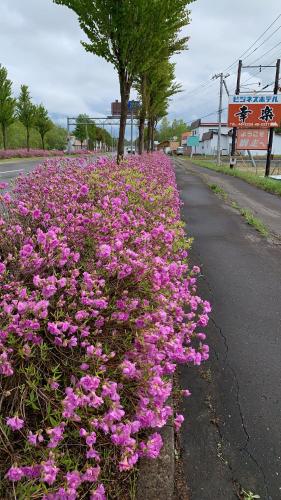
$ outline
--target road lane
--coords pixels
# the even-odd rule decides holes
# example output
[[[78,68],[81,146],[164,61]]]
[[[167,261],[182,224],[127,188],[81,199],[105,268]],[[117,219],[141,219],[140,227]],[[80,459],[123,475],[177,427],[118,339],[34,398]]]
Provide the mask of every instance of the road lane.
[[[36,159],[27,159],[17,160],[6,162],[0,162],[0,182],[7,182],[9,185],[8,189],[9,191],[12,187],[13,182],[21,173],[26,174],[30,173],[37,165],[41,164],[46,160],[43,158],[38,158]]]

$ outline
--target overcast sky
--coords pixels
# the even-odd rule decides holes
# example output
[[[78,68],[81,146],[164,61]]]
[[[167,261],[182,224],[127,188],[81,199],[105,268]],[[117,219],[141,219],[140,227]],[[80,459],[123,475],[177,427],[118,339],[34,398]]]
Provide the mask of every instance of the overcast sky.
[[[0,0],[0,63],[7,67],[10,79],[14,82],[14,91],[17,96],[22,83],[28,84],[35,103],[43,102],[56,122],[66,125],[66,116],[75,116],[80,113],[86,113],[92,116],[104,116],[110,113],[110,103],[119,97],[119,87],[116,73],[112,66],[101,59],[85,52],[79,41],[85,37],[79,27],[75,14],[67,8],[53,4],[52,0]],[[177,80],[182,83],[184,91],[173,99],[170,106],[170,118],[183,118],[187,122],[208,114],[215,113],[204,120],[211,121],[216,119],[215,111],[218,107],[218,81],[209,80],[213,74],[224,70],[255,42],[281,12],[280,2],[275,0],[198,0],[190,5],[191,13],[191,22],[186,31],[190,37],[189,50],[175,57]],[[258,60],[258,64],[271,63],[281,54],[281,16],[267,32],[245,56],[245,64]],[[260,81],[264,85],[274,80],[274,69],[266,70],[250,79],[251,74],[248,69],[243,71],[242,82],[252,85],[244,89],[258,88],[254,84]],[[228,70],[233,74],[227,80],[230,89],[234,89],[237,63]],[[262,44],[254,53],[249,53]]]

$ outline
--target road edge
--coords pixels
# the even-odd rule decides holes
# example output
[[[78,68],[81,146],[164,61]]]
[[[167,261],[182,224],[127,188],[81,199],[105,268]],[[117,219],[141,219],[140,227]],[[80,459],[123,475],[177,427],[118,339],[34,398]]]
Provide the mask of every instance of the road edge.
[[[161,435],[163,441],[163,445],[159,457],[156,459],[140,459],[139,474],[137,486],[136,500],[172,500],[174,495],[175,467],[175,441],[174,437],[173,414],[167,423],[159,432]],[[173,407],[172,403],[169,404]]]

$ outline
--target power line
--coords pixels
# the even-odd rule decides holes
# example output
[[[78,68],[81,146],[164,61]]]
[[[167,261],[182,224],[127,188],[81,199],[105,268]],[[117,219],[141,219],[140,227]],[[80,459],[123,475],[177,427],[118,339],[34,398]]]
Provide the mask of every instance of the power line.
[[[257,42],[263,37],[276,22],[281,16],[281,12],[275,19],[268,27],[253,43],[249,48],[245,51],[229,66],[223,71],[225,71],[229,70],[233,66],[246,55],[249,50],[254,47]]]
[[[191,120],[185,123],[192,123],[194,121],[200,120],[204,118],[206,118],[210,116],[217,115],[218,111],[219,110],[216,110],[206,115],[202,116],[201,117],[196,119],[197,120]],[[227,107],[224,108],[223,107],[221,111],[223,111],[227,110]]]
[[[237,58],[233,63],[226,68],[225,68],[224,72],[228,70],[234,66],[247,52],[253,48],[256,44],[270,29],[277,21],[281,16],[281,12],[268,27],[255,41],[252,45]],[[186,92],[185,95],[187,95],[200,92],[204,89],[208,88],[211,84],[212,86],[214,84],[208,80],[209,81],[204,81],[194,88]],[[257,47],[249,54],[245,57],[247,58],[255,52],[278,31],[281,27],[281,25],[272,33],[271,33],[269,37],[268,37]],[[266,54],[264,54],[260,57],[262,57]]]
[[[249,65],[253,65],[254,64],[258,61],[263,57],[269,53],[273,50],[278,46],[281,45],[281,41],[279,42],[266,52],[264,53],[256,59],[253,61],[249,63]]]

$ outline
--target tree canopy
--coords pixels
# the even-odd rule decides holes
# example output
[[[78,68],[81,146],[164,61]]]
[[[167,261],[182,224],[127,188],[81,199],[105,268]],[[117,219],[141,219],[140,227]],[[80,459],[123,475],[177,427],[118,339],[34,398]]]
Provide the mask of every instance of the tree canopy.
[[[46,135],[48,131],[50,131],[53,126],[53,122],[49,119],[48,112],[45,107],[41,104],[40,105],[36,107],[35,112],[34,125],[35,127],[38,131],[40,135],[42,143],[42,148],[45,149],[45,135]]]
[[[16,110],[17,117],[21,123],[25,126],[26,130],[26,146],[29,151],[30,147],[30,129],[34,126],[36,117],[36,106],[32,103],[29,90],[27,85],[22,85],[21,90],[16,106],[17,112]]]
[[[179,37],[180,31],[188,22],[188,12],[186,8],[191,0],[63,0],[54,0],[56,4],[64,5],[71,9],[77,14],[80,25],[82,29],[88,37],[88,41],[82,43],[86,50],[103,58],[114,65],[118,73],[119,78],[121,101],[121,110],[118,152],[118,156],[122,158],[124,151],[124,141],[129,98],[132,85],[137,76],[143,73],[163,57],[163,49],[167,51],[167,55],[181,49],[187,41],[187,37]]]
[[[6,68],[0,64],[0,123],[2,131],[2,136],[4,149],[6,149],[7,143],[7,128],[14,122],[15,118],[15,114],[16,100],[12,96],[12,82],[8,78],[8,74]]]

